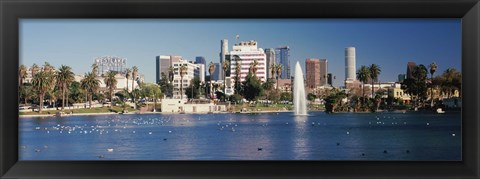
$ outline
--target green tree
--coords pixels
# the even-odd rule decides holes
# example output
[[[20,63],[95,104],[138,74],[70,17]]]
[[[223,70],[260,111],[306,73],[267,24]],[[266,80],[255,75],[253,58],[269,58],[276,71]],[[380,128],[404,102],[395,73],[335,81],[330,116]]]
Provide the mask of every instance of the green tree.
[[[87,97],[89,100],[89,108],[93,107],[92,106],[92,100],[93,96],[97,91],[99,87],[100,83],[100,80],[97,79],[95,74],[90,72],[91,73],[86,73],[84,77],[81,81],[81,87],[86,93]]]
[[[363,65],[362,65],[358,71],[357,72],[357,78],[361,83],[362,81],[362,105],[366,104],[365,103],[365,93],[364,84],[367,83],[370,78],[370,71],[368,67]]]
[[[59,69],[59,70],[56,74],[57,84],[58,82],[58,87],[60,87],[62,95],[62,105],[61,109],[62,111],[64,110],[65,102],[65,94],[68,89],[68,87],[74,80],[74,74],[72,71],[71,67],[64,65],[62,65]]]
[[[420,65],[415,66],[412,72],[412,78],[409,78],[405,79],[401,86],[404,91],[411,96],[414,103],[414,107],[417,107],[417,101],[420,99],[424,99],[426,96],[426,92],[427,88],[426,84],[427,74],[428,73],[426,68],[424,65],[420,64]]]
[[[48,72],[42,71],[37,73],[36,73],[32,80],[32,85],[34,89],[37,93],[39,98],[39,113],[41,113],[43,108],[44,97],[46,92],[49,91],[52,86],[54,76],[50,73]]]
[[[115,90],[117,86],[117,82],[116,77],[115,77],[117,73],[114,71],[108,71],[105,76],[104,78],[104,82],[109,91],[109,98],[111,105],[110,103],[110,108],[114,107],[113,106],[113,102],[114,90]]]
[[[260,80],[257,78],[251,73],[249,73],[246,78],[246,79],[243,83],[243,95],[247,100],[252,101],[256,100],[259,95],[260,97],[263,93],[263,89]]]
[[[132,69],[132,89],[136,88],[135,87],[134,83],[136,80],[138,73],[139,70],[137,66],[133,66]]]
[[[131,76],[132,70],[129,68],[127,68],[125,73],[126,81],[126,88],[128,91],[129,87],[128,89],[129,82],[128,81]]]
[[[164,92],[167,97],[172,97],[173,95],[173,86],[170,82],[169,84],[168,78],[165,73],[162,72],[161,74],[161,78],[158,85],[159,85],[162,92]]]
[[[200,92],[199,88],[201,83],[199,78],[197,77],[194,78],[194,79],[190,81],[190,83],[189,87],[185,89],[185,94],[186,94],[188,98],[198,98]]]
[[[376,64],[371,64],[368,68],[370,72],[370,77],[372,85],[371,87],[372,91],[371,90],[372,94],[372,98],[374,98],[375,97],[374,92],[374,82],[378,81],[378,76],[380,75],[381,71],[380,67]]]
[[[212,62],[210,62],[208,72],[209,70],[210,79],[212,79],[212,76],[215,71],[215,67],[216,68],[214,63]],[[210,83],[209,87],[209,89],[210,87],[209,91],[213,91],[214,90],[210,90],[212,87],[211,81],[213,80],[210,80],[209,85]],[[210,93],[211,98],[213,95],[213,93]]]
[[[312,93],[310,93],[307,95],[307,99],[312,102],[316,99],[316,95]]]
[[[346,93],[344,91],[340,91],[336,89],[332,89],[331,93],[324,99],[325,103],[325,112],[330,113],[334,113],[339,105],[341,105],[342,99],[344,99],[346,97]]]
[[[81,88],[81,84],[79,82],[75,81],[73,81],[68,88],[69,94],[67,99],[68,99],[67,103],[71,103],[71,104],[79,102],[82,100],[84,95],[82,93]]]
[[[188,69],[186,65],[181,65],[179,68],[179,74],[181,78],[181,83],[180,87],[181,93],[180,91],[181,99],[183,99],[183,80],[184,76],[188,73],[187,72]]]

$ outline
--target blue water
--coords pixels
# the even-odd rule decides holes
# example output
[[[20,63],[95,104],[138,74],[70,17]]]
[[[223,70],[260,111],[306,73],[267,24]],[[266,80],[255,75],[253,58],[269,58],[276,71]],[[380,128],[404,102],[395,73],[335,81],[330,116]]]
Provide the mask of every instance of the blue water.
[[[187,114],[165,115],[156,114],[130,115],[74,116],[67,117],[19,118],[19,160],[25,160],[443,160],[461,160],[461,112],[448,112],[444,114],[424,113],[374,113],[356,114],[352,113],[328,114],[321,112],[310,112],[309,116],[297,117],[290,113],[240,114]]]

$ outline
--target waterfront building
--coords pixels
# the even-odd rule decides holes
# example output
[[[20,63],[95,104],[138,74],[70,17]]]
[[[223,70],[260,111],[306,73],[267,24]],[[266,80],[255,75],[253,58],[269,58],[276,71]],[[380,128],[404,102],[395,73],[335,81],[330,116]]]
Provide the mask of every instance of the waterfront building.
[[[275,49],[276,58],[276,62],[277,64],[281,64],[283,67],[282,73],[281,74],[280,79],[291,79],[290,72],[290,50],[289,46],[283,46]]]
[[[275,51],[273,48],[267,48],[266,50],[265,48],[266,60],[266,64],[267,64],[266,66],[267,78],[271,78],[273,77],[271,71],[272,66],[276,64]]]
[[[238,44],[235,44],[229,54],[230,66],[230,73],[227,72],[227,76],[230,76],[232,80],[231,82],[234,83],[233,79],[236,72],[236,66],[240,64],[240,81],[243,82],[248,74],[251,65],[254,61],[258,61],[256,75],[261,82],[265,82],[267,77],[267,70],[266,55],[263,49],[257,47],[257,42],[253,40],[248,41],[243,41]]]

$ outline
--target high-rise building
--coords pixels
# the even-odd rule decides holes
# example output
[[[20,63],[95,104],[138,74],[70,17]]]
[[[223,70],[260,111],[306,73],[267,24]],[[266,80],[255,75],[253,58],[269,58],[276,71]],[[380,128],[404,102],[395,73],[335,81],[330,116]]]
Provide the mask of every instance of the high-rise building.
[[[162,55],[161,55],[156,57],[156,83],[160,83],[159,82],[162,77],[162,73],[164,73],[167,78],[168,76],[168,71],[173,62],[177,62],[183,58],[180,56],[174,56],[168,55],[170,56]]]
[[[195,59],[195,63],[198,64],[203,64],[204,68],[207,66],[206,62],[205,57],[201,56],[197,56]],[[206,69],[205,71],[204,69],[205,73],[202,75],[206,76]]]
[[[315,88],[318,86],[320,86],[320,59],[314,58],[307,58],[305,62],[306,72],[306,86],[311,89]]]
[[[345,81],[352,81],[356,80],[356,52],[355,47],[348,47],[346,48],[345,49]]]
[[[404,74],[399,74],[398,77],[398,82],[402,83],[406,78],[406,75]]]
[[[406,79],[410,79],[413,78],[413,73],[415,66],[416,68],[416,63],[414,62],[408,62],[407,64]]]
[[[179,60],[171,63],[174,69],[174,75],[173,86],[174,88],[173,93],[173,97],[175,98],[179,98],[183,95],[183,98],[186,98],[186,96],[187,95],[179,93],[181,92],[181,85],[183,84],[183,93],[185,90],[190,85],[190,81],[194,79],[195,77],[199,77],[200,81],[202,82],[205,80],[203,75],[200,75],[204,72],[204,68],[203,64],[194,64],[193,62],[189,62],[186,60],[179,59],[181,60]],[[183,83],[182,82],[182,77],[180,74],[180,70],[179,70],[181,66],[187,66],[187,71],[185,75],[183,77]]]
[[[333,78],[332,73],[328,73],[327,76],[327,83],[329,86],[333,86]]]
[[[328,67],[328,63],[327,59],[320,59],[319,61],[320,69],[319,67],[320,79],[320,86],[326,86],[327,84]]]
[[[271,70],[272,66],[276,64],[275,57],[275,50],[272,48],[267,48],[266,50],[265,48],[266,60],[266,64],[267,64],[266,66],[267,78],[272,78],[272,75]]]
[[[222,41],[221,39],[221,51],[219,55],[220,57],[220,64],[221,64],[225,61],[226,57],[227,54],[228,56],[228,41],[227,39],[223,39]],[[219,77],[218,75],[219,80],[223,80],[224,74],[223,75],[223,70],[219,70]]]
[[[275,49],[276,58],[276,62],[277,64],[281,64],[283,66],[282,69],[283,69],[280,78],[283,79],[289,79],[291,78],[290,73],[290,49],[288,46],[284,46]]]
[[[234,74],[235,75],[237,63],[241,66],[240,69],[240,81],[244,81],[249,72],[250,66],[254,61],[257,61],[256,72],[257,77],[260,81],[265,82],[267,76],[266,59],[266,55],[263,49],[257,47],[257,42],[253,40],[242,42],[238,43],[240,44],[235,44],[229,54],[231,59],[230,64],[230,72],[229,76],[233,78]],[[231,83],[234,83],[233,79]]]
[[[222,70],[221,67],[220,63],[214,63],[215,67],[215,72],[214,70],[213,74],[211,74],[210,78],[213,82],[214,81],[220,80],[220,71]]]

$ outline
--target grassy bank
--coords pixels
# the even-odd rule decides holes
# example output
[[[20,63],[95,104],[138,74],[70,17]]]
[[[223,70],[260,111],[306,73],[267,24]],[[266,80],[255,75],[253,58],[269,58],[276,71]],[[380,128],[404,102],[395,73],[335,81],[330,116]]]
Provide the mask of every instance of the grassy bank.
[[[69,113],[73,112],[73,114],[93,113],[119,113],[123,111],[123,108],[118,106],[115,106],[111,109],[108,107],[93,108],[89,109],[88,108],[74,109],[65,109],[64,112],[68,114]],[[60,110],[51,110],[47,111],[42,111],[41,113],[37,112],[32,112],[34,111],[28,112],[19,112],[19,115],[46,115],[50,114],[52,115],[58,113],[56,112],[60,112]],[[130,112],[135,111],[133,108],[128,108],[126,109]]]

